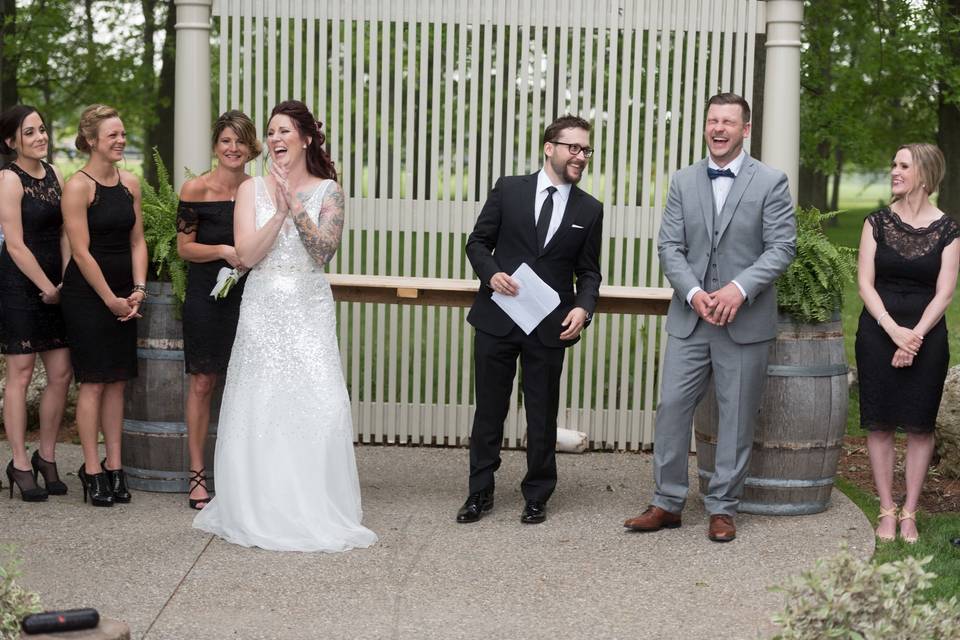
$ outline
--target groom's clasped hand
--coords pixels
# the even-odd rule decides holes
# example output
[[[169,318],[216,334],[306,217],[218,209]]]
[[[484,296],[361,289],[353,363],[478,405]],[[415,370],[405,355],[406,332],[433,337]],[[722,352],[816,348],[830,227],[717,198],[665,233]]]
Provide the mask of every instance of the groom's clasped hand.
[[[724,326],[733,322],[738,310],[744,301],[744,297],[736,286],[731,282],[716,291],[709,293],[702,291],[697,292],[691,300],[691,304],[698,315],[707,322],[716,326]]]

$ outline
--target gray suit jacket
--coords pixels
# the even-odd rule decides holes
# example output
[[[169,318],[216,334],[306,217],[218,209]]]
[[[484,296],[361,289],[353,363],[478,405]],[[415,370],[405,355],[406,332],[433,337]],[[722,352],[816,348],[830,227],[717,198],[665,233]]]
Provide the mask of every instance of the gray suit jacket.
[[[785,174],[747,156],[732,186],[720,215],[715,214],[712,186],[707,175],[707,159],[702,160],[677,172],[672,178],[658,238],[658,250],[661,267],[674,290],[665,327],[670,335],[684,339],[691,334],[700,318],[684,298],[695,285],[709,292],[719,288],[706,283],[710,267],[716,263],[720,288],[735,279],[748,295],[734,319],[727,327],[731,339],[742,345],[775,338],[777,331],[776,292],[773,282],[787,269],[795,254],[796,236],[795,216]]]

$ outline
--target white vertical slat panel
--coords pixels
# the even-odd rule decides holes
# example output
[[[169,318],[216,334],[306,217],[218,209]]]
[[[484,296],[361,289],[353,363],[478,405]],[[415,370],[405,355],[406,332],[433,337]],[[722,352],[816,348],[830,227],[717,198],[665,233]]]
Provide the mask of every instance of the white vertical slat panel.
[[[277,85],[277,26],[276,13],[277,7],[275,2],[266,2],[264,27],[262,32],[267,41],[267,55],[266,60],[267,64],[266,81],[266,98],[265,113],[269,114],[271,109],[278,102],[276,89]],[[258,94],[261,101],[263,94]]]
[[[753,104],[753,90],[754,84],[755,62],[756,30],[757,25],[758,3],[756,0],[750,0],[748,9],[744,35],[746,51],[745,52],[745,76],[744,91],[743,95],[747,98],[751,105]],[[745,147],[749,153],[751,139],[748,137],[745,142]]]
[[[305,103],[310,106],[317,118],[324,122],[329,120],[323,93],[320,93],[320,101],[315,101],[315,80],[320,74],[315,71],[316,51],[316,3],[307,2],[304,16],[306,45],[305,54],[305,69],[303,81],[305,86]],[[325,54],[320,54],[322,57],[321,66],[326,58]]]
[[[732,91],[732,68],[734,64],[733,47],[734,49],[733,36],[733,23],[737,7],[736,5],[729,1],[719,3],[722,16],[722,20],[717,24],[723,29],[722,38],[722,46],[720,58],[722,76],[721,85],[721,91]]]
[[[219,55],[218,113],[222,113],[227,110],[228,86],[229,69],[228,55],[230,44],[230,16],[233,14],[229,6],[220,14],[219,27],[219,32],[220,36],[218,41]],[[239,78],[239,74],[235,74],[231,77]],[[229,2],[229,0],[224,0],[224,2]]]
[[[529,160],[529,171],[533,171],[542,164],[540,143],[542,127],[542,95],[541,84],[543,80],[543,55],[542,42],[543,30],[538,26],[543,18],[543,0],[532,1],[533,14],[529,34],[531,41],[529,45],[532,76],[531,81],[531,98],[532,96]]]
[[[626,283],[633,286],[642,286],[646,284],[646,265],[640,262],[635,240],[638,236],[641,225],[639,220],[644,209],[640,204],[639,179],[641,169],[640,165],[641,133],[640,115],[643,107],[641,91],[643,81],[644,57],[644,30],[641,18],[646,15],[646,5],[650,0],[644,0],[635,7],[632,24],[634,57],[632,71],[630,130],[627,166],[629,166],[627,198],[628,214],[625,232],[626,242],[626,264],[627,274]],[[642,381],[645,350],[641,334],[645,321],[645,317],[629,317],[627,323],[632,342],[631,361],[632,381],[629,392],[631,409],[630,414],[630,441],[635,448],[640,446],[642,427]],[[637,264],[637,269],[632,268]]]
[[[557,90],[553,93],[557,105],[551,116],[546,117],[546,122],[551,122],[554,118],[567,114],[565,93],[567,82],[565,76],[568,66],[565,57],[567,53],[568,25],[566,13],[568,9],[568,0],[559,0],[553,5],[560,15],[560,24],[556,27],[550,27],[550,35],[548,39],[548,47],[550,51],[548,61],[548,67],[553,67],[556,58],[556,73],[551,72],[553,78],[548,81],[548,90],[550,85],[555,84]],[[561,375],[558,422],[558,428],[575,428],[574,419],[568,407],[570,370],[572,365],[570,357],[571,353],[569,349],[565,355],[565,360]],[[554,59],[554,46],[559,49]],[[553,45],[556,31],[558,43]]]
[[[293,52],[293,93],[290,97],[300,100],[304,100],[303,81],[303,54],[304,40],[302,33],[304,18],[303,6],[301,0],[290,0],[292,4],[292,22],[293,32],[292,36]],[[310,101],[306,101],[307,107],[312,107]],[[286,69],[290,67],[283,67]]]
[[[366,149],[367,195],[373,219],[365,224],[364,231],[367,235],[366,262],[363,272],[373,274],[382,273],[381,267],[386,255],[376,241],[385,230],[382,226],[383,216],[383,198],[377,198],[378,179],[385,167],[378,162],[377,141],[386,139],[378,135],[378,109],[380,118],[386,118],[388,114],[378,104],[381,88],[381,67],[379,63],[381,25],[386,39],[389,35],[388,24],[373,20],[368,22],[370,34],[368,71],[366,75],[368,86],[367,100],[365,104],[368,128]],[[382,405],[383,371],[383,357],[373,358],[374,351],[386,347],[382,332],[383,322],[383,304],[371,305],[365,307],[364,346],[366,379],[372,383],[366,403],[370,410],[367,414],[369,422],[368,431],[372,432],[374,442],[382,442],[384,433],[382,415],[378,409]]]

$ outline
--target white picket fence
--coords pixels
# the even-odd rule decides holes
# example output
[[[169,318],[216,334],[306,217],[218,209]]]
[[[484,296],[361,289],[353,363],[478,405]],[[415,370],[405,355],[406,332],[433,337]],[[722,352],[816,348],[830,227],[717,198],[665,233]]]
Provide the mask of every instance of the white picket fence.
[[[752,99],[755,36],[764,30],[764,2],[746,0],[214,0],[215,60],[219,62],[219,109],[241,108],[264,130],[271,106],[288,97],[304,100],[322,122],[349,201],[344,241],[331,272],[462,278],[474,277],[462,247],[489,189],[499,176],[533,172],[541,165],[542,130],[557,114],[576,113],[593,122],[596,153],[581,186],[605,203],[603,273],[606,285],[666,286],[656,258],[655,242],[670,173],[703,156],[703,104],[716,91],[733,91]],[[467,438],[473,411],[472,332],[463,309],[340,303],[338,311],[341,351],[353,402],[356,437],[364,442],[460,444]],[[652,444],[663,318],[602,313],[568,354],[562,384],[560,426],[587,431],[594,448],[638,449]],[[516,447],[522,440],[525,422],[515,385],[515,399],[505,429],[505,444]]]

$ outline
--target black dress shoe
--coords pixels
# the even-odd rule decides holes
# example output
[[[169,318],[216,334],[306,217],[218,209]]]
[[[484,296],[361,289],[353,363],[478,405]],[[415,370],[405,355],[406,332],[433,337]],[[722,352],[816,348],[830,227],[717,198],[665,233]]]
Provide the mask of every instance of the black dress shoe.
[[[489,511],[493,508],[494,502],[494,491],[491,489],[476,493],[470,494],[465,502],[458,512],[455,520],[459,523],[469,523],[478,521],[484,513]]]
[[[546,505],[545,503],[532,500],[527,500],[520,519],[523,524],[536,524],[544,522],[546,518]]]

